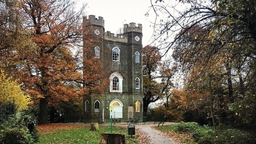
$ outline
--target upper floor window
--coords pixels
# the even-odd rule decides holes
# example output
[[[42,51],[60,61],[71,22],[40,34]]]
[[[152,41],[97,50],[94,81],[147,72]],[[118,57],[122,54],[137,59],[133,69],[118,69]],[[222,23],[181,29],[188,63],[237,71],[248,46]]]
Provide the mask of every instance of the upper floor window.
[[[112,60],[115,61],[119,61],[120,59],[120,49],[118,47],[114,47],[112,50]]]
[[[100,49],[97,45],[94,49],[95,55],[96,58],[100,58]]]
[[[140,89],[140,80],[137,76],[137,78],[135,78],[135,89]]]
[[[119,79],[116,77],[114,77],[112,83],[113,81],[113,88],[112,86],[113,90],[119,90]]]
[[[97,99],[94,103],[94,106],[95,112],[99,112],[100,103]]]
[[[137,50],[135,53],[135,63],[140,63],[140,54]]]
[[[115,72],[111,74],[109,78],[110,84],[110,92],[122,92],[123,77],[119,74],[119,73]]]

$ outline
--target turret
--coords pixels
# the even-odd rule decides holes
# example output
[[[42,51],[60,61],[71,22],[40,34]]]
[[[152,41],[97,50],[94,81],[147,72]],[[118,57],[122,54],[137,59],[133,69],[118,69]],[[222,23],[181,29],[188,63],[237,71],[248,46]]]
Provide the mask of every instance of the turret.
[[[142,44],[142,24],[135,25],[137,24],[135,23],[131,22],[133,23],[128,24],[124,24],[124,34],[128,39],[128,43]]]
[[[97,26],[104,27],[104,21],[103,17],[99,16],[97,19],[95,16],[96,15],[89,15],[88,19],[87,17],[84,17],[84,21],[88,21],[91,25]]]
[[[129,32],[133,32],[142,33],[142,24],[135,25],[137,24],[135,23],[131,22],[133,23],[128,24],[124,24],[124,34]]]

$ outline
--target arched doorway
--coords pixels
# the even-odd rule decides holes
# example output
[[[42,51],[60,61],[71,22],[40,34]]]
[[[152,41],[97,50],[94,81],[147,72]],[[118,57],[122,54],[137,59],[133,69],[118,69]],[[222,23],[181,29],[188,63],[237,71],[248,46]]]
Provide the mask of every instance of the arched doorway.
[[[110,118],[112,115],[112,118],[116,118],[114,119],[119,118],[123,118],[123,104],[120,100],[116,99],[112,100],[109,106],[110,108]]]

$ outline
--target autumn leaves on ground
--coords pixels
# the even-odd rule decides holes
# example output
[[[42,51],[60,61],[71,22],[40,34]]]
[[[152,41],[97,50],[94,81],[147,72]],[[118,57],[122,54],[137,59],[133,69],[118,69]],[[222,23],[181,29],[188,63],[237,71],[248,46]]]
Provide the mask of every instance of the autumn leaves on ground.
[[[75,124],[65,123],[67,124],[63,123],[54,123],[52,124],[42,124],[37,126],[37,130],[38,129],[40,135],[48,134],[54,132],[54,131],[63,130],[67,130],[81,128],[88,127],[88,125],[84,124]]]

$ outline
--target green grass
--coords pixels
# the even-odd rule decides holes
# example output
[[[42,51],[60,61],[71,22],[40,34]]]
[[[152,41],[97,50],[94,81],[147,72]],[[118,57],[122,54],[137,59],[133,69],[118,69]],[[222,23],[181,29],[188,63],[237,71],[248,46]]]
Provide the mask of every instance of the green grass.
[[[87,127],[79,128],[75,129],[63,130],[58,130],[43,134],[40,135],[39,140],[39,144],[98,144],[101,132],[102,133],[110,133],[110,127],[108,126],[101,126],[99,131],[89,131],[90,127],[89,126]],[[136,139],[129,136],[127,130],[128,132],[127,128],[123,127],[113,126],[113,130],[112,133],[124,134],[126,138],[126,143],[129,144],[136,144],[138,143]]]

